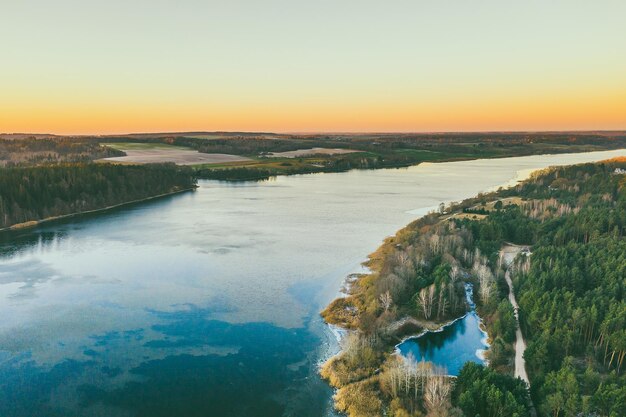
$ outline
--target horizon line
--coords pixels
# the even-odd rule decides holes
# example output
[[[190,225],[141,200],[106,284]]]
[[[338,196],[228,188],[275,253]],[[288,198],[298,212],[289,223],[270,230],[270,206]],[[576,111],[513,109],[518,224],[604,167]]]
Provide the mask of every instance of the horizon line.
[[[429,131],[275,131],[217,130],[161,131],[143,132],[107,133],[86,133],[76,134],[20,132],[0,132],[0,136],[37,136],[80,137],[105,137],[120,136],[143,135],[169,135],[192,134],[250,134],[265,135],[269,134],[278,135],[387,135],[434,135],[457,134],[531,134],[549,133],[551,134],[566,133],[574,133],[578,134],[591,133],[626,133],[626,128],[622,129],[574,129],[536,130],[479,130],[457,131],[453,130]]]

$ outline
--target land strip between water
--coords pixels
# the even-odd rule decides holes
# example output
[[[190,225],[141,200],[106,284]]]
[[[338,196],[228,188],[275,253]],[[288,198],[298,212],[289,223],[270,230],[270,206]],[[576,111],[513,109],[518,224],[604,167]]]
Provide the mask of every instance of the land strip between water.
[[[623,216],[626,199],[626,158],[617,158],[597,163],[552,168],[538,171],[517,186],[478,196],[420,218],[387,240],[365,263],[371,271],[352,282],[347,296],[337,299],[322,312],[325,321],[351,330],[341,353],[328,361],[320,372],[336,388],[335,407],[353,417],[376,415],[410,416],[422,413],[437,415],[553,415],[585,413],[619,416],[626,403],[613,396],[626,394],[626,382],[620,368],[626,355],[620,338],[624,328],[619,316],[626,306],[623,290],[626,220]],[[476,287],[478,312],[484,320],[492,343],[488,353],[489,368],[467,362],[452,382],[439,367],[444,365],[394,356],[393,346],[403,334],[418,334],[424,330],[420,323],[442,323],[465,313],[467,306],[460,300],[460,287],[469,281]],[[609,403],[603,402],[607,395],[614,399]],[[520,302],[514,295],[517,286]],[[532,245],[533,256],[527,256]]]

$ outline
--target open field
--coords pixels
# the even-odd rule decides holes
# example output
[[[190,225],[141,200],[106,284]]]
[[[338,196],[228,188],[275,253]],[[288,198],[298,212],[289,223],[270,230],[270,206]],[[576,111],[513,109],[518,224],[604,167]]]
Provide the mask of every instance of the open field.
[[[323,148],[315,147],[317,148],[301,149],[291,151],[270,153],[268,156],[275,157],[295,158],[297,157],[315,155],[328,155],[347,154],[351,153],[360,152],[359,150],[355,150],[335,148]]]
[[[456,213],[452,215],[445,219],[448,220],[458,219],[460,220],[464,219],[477,220],[482,220],[484,219],[488,216],[484,214],[467,213],[459,212],[461,213]]]
[[[157,163],[165,163],[170,162],[179,165],[218,164],[233,162],[241,162],[250,161],[250,159],[245,157],[227,154],[207,154],[192,150],[177,150],[152,149],[148,150],[125,150],[126,156],[104,158],[99,161],[136,164]]]
[[[486,211],[492,211],[496,210],[495,204],[499,201],[502,203],[502,206],[512,205],[516,205],[521,206],[523,203],[523,199],[517,196],[509,197],[487,202],[481,205],[476,205],[469,208],[472,209],[478,210],[482,209]]]
[[[171,145],[163,143],[153,142],[116,142],[114,143],[101,143],[101,145],[122,151],[135,150],[190,150],[190,148],[182,146]]]
[[[134,143],[124,143],[102,144],[127,153],[126,156],[121,156],[104,158],[100,160],[110,162],[136,164],[171,162],[180,165],[219,164],[251,161],[251,159],[237,155],[225,154],[218,154],[202,153],[186,147],[169,145],[160,143],[146,143],[136,142]]]
[[[126,164],[170,162],[182,165],[193,165],[199,178],[227,180],[259,180],[278,175],[303,174],[317,172],[339,172],[354,169],[369,169],[405,167],[425,162],[439,162],[552,153],[587,152],[622,148],[626,147],[626,132],[518,132],[464,133],[379,133],[357,134],[293,134],[241,132],[171,132],[97,136],[52,136],[22,134],[0,135],[0,166],[31,166],[70,162],[106,161]]]

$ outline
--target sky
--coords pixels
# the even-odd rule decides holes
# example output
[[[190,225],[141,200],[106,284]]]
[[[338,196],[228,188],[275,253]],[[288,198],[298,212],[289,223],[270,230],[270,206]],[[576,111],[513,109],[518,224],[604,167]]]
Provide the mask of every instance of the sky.
[[[0,132],[79,134],[182,131],[383,132],[562,130],[626,130],[626,1],[530,0],[467,1],[273,0],[256,1],[144,0],[37,0],[0,0]]]

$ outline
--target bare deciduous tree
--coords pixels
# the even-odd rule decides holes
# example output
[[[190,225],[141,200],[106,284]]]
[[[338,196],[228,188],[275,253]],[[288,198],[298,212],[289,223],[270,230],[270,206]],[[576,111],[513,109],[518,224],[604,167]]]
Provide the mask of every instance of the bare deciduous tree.
[[[448,415],[449,396],[451,391],[451,385],[447,377],[440,375],[433,375],[427,378],[424,395],[424,402],[429,416],[436,417],[444,417]]]
[[[380,298],[381,305],[386,313],[392,305],[392,297],[389,291],[384,292],[386,293],[381,294],[379,298]]]

